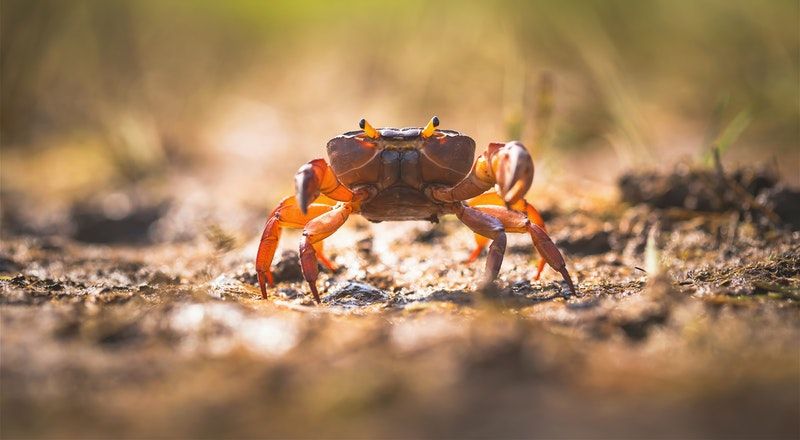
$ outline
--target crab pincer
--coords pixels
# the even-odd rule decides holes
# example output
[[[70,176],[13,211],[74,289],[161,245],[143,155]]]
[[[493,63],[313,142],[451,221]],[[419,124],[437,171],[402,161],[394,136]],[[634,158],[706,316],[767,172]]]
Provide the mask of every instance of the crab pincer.
[[[320,186],[321,180],[318,172],[315,168],[314,160],[302,166],[297,172],[294,177],[295,183],[295,194],[300,210],[306,215],[308,207],[320,194]]]
[[[295,175],[295,195],[300,209],[303,214],[307,214],[309,206],[322,194],[333,200],[346,202],[354,199],[354,192],[342,184],[338,179],[334,171],[324,159],[314,159],[302,166],[300,168]]]
[[[493,144],[496,145],[502,145],[491,156],[491,163],[495,176],[500,195],[507,204],[512,204],[521,199],[527,192],[531,186],[534,174],[534,167],[532,159],[527,149],[520,143],[516,141],[512,141],[504,144]]]

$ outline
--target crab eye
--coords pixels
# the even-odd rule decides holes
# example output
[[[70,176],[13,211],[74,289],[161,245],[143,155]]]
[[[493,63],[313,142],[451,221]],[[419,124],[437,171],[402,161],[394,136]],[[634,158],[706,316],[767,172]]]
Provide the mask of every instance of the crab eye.
[[[369,138],[378,138],[379,134],[376,129],[369,124],[366,120],[362,118],[359,122],[359,126]]]
[[[431,119],[422,131],[421,136],[425,138],[432,136],[435,131],[436,127],[438,127],[440,122],[438,116],[433,116]]]

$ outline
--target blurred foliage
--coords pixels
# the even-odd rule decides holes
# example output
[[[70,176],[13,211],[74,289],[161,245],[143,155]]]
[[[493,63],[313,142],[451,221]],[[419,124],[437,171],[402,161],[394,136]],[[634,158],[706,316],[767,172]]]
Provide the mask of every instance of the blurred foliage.
[[[220,139],[207,136],[209,127],[228,124],[237,101],[258,106],[264,147],[274,161],[313,153],[329,136],[352,127],[360,116],[368,116],[378,125],[419,125],[436,112],[446,126],[472,133],[480,142],[501,136],[518,137],[547,151],[572,151],[610,144],[621,162],[651,161],[660,154],[665,133],[683,132],[691,144],[695,133],[716,132],[714,120],[731,121],[741,109],[748,109],[750,124],[740,140],[744,148],[770,147],[792,151],[798,144],[798,75],[798,2],[734,0],[562,1],[431,2],[423,1],[209,1],[3,0],[2,5],[1,98],[0,129],[3,151],[30,152],[45,149],[90,149],[119,179],[136,181],[199,160],[217,157]],[[24,179],[17,160],[4,164],[4,179]],[[235,138],[251,155],[263,147]],[[714,114],[724,96],[731,102],[720,116]],[[252,158],[268,168],[264,155]]]
[[[723,154],[739,137],[747,128],[751,121],[751,117],[749,111],[743,110],[735,116],[714,141],[710,145],[711,148],[706,155],[706,163],[710,165],[715,154]]]

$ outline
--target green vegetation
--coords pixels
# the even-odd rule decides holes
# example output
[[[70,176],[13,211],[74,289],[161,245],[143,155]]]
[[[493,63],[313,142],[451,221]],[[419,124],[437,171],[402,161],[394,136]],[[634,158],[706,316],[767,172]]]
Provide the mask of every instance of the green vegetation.
[[[678,128],[689,138],[711,124],[716,103],[724,96],[730,96],[729,110],[751,108],[752,124],[741,146],[764,145],[789,149],[798,145],[798,4],[791,1],[587,1],[543,2],[303,1],[196,1],[44,1],[8,0],[3,2],[2,127],[4,148],[53,145],[41,138],[50,135],[92,135],[113,144],[118,118],[153,119],[157,135],[170,140],[164,148],[194,151],[196,127],[217,117],[222,95],[235,94],[266,102],[282,114],[315,122],[311,129],[322,138],[347,127],[342,124],[365,113],[384,123],[418,124],[434,111],[461,129],[497,135],[499,127],[511,125],[509,133],[535,137],[537,83],[545,73],[554,79],[556,112],[550,148],[581,149],[612,142],[633,153],[655,148],[653,141]]]

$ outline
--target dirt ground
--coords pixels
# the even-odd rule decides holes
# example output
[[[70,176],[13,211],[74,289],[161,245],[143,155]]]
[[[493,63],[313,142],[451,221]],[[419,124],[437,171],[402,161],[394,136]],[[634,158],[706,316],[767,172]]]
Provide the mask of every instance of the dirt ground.
[[[38,234],[16,228],[6,212],[0,258],[2,437],[105,437],[457,437],[798,438],[800,432],[800,234],[796,222],[797,194],[768,176],[740,172],[721,184],[711,174],[677,170],[670,175],[633,174],[620,179],[621,200],[592,210],[544,210],[549,230],[566,257],[580,295],[569,296],[557,273],[547,268],[540,281],[533,280],[536,256],[526,236],[512,236],[496,289],[477,290],[484,263],[462,264],[472,247],[471,233],[452,218],[435,225],[415,222],[371,224],[355,219],[325,243],[339,269],[320,274],[322,305],[314,305],[301,278],[295,252],[286,250],[274,267],[279,283],[263,301],[254,282],[255,231],[244,243],[212,228],[200,239],[178,242],[109,245],[88,243],[115,225],[125,230],[148,219],[144,212],[125,223],[92,223],[91,212],[72,211],[83,219],[71,234]],[[285,234],[283,249],[295,248],[297,234]]]

